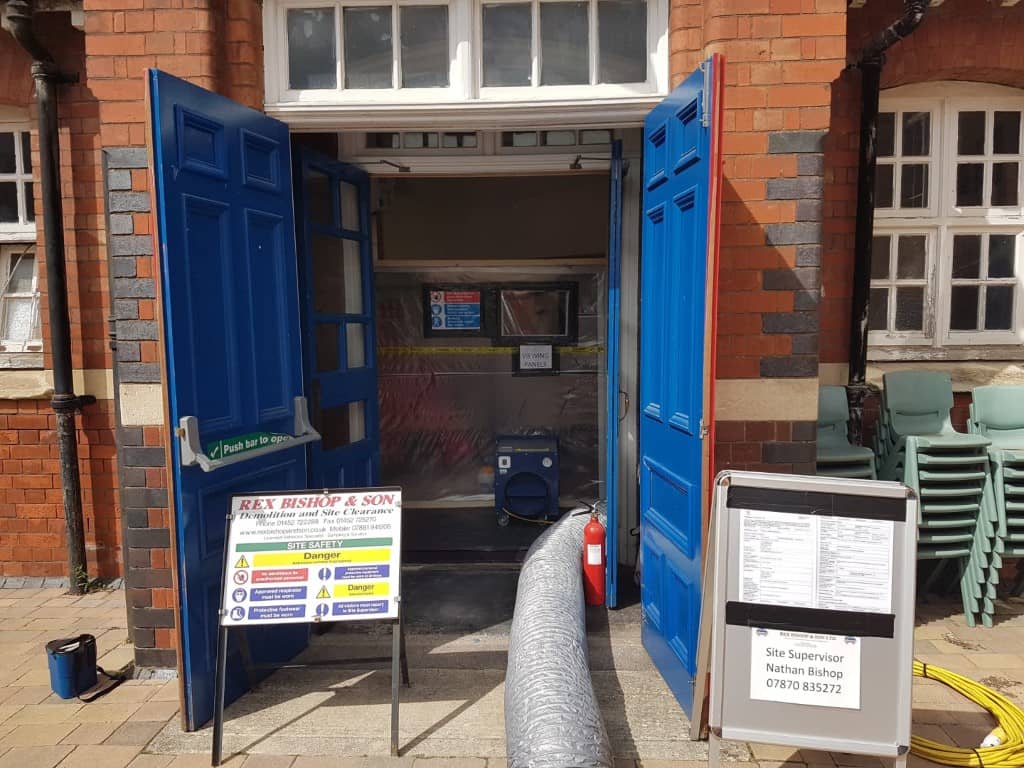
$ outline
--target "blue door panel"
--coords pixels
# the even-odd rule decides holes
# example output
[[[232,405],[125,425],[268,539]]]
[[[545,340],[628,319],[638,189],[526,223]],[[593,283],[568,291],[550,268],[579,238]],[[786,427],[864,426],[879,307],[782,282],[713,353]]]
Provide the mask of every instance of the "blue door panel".
[[[640,472],[642,641],[676,698],[689,715],[692,709],[701,590],[703,451],[702,423],[705,386],[705,305],[709,235],[712,218],[710,194],[712,175],[718,172],[711,159],[714,110],[708,107],[719,99],[721,58],[712,58],[686,80],[646,117],[644,129],[643,242],[641,261],[640,394]]]
[[[293,398],[303,395],[297,279],[288,130],[282,123],[159,71],[149,71],[156,204],[171,428],[186,416],[196,417],[203,450],[216,440],[262,431],[294,434]],[[205,472],[198,466],[182,466],[179,442],[172,439],[170,482],[174,500],[186,727],[194,730],[212,717],[215,656],[223,550],[230,497],[233,493],[306,488],[307,472],[306,449],[300,445]],[[309,634],[304,625],[255,629],[247,633],[253,658],[268,662],[285,660],[303,647]],[[228,664],[228,696],[234,698],[248,686],[235,643]]]
[[[303,319],[305,328],[307,380],[310,384],[311,423],[322,434],[322,441],[310,447],[310,474],[312,487],[364,487],[378,484],[380,459],[371,231],[369,211],[369,175],[354,166],[328,159],[306,148],[297,150],[294,166],[296,203],[299,216],[297,235],[302,287],[305,292]]]
[[[279,317],[290,315],[294,310],[276,288],[283,281],[287,283],[289,269],[294,279],[294,264],[286,265],[280,260],[275,260],[268,268],[252,268],[248,282],[251,303],[256,309],[252,321],[253,334],[262,342],[254,347],[254,368],[260,371],[260,386],[256,393],[256,405],[260,421],[292,418],[292,374],[290,366],[299,364],[293,352],[297,339],[279,332]],[[245,215],[245,245],[251,261],[260,258],[261,253],[284,253],[286,241],[294,241],[293,223],[280,216],[258,211],[246,210]],[[286,361],[287,367],[281,367],[281,361]]]

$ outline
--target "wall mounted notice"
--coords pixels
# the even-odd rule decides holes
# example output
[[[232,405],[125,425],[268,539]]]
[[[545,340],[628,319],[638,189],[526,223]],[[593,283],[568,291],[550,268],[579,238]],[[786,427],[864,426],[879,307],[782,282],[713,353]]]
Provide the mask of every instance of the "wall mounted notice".
[[[481,330],[481,290],[439,290],[433,289],[429,293],[430,326],[432,330]]]
[[[551,371],[553,368],[553,348],[551,344],[537,344],[533,345],[520,345],[518,367],[520,371]]]
[[[227,543],[221,625],[238,625],[396,618],[398,614],[400,564],[401,492],[398,488],[242,495],[233,496]]]
[[[893,545],[893,521],[822,515],[784,513],[739,508],[740,522],[739,561],[740,599],[744,602],[829,610],[840,610],[888,614],[892,612]]]
[[[860,709],[861,669],[861,638],[751,628],[751,656],[750,699],[825,707]]]

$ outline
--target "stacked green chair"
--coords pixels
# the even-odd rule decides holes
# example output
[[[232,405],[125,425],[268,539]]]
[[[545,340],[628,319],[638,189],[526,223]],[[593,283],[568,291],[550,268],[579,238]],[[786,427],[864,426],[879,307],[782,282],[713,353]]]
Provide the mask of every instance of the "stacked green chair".
[[[819,402],[817,428],[817,475],[845,478],[876,479],[874,452],[869,448],[852,445],[848,438],[849,412],[845,387],[839,386],[824,386],[819,389]]]
[[[996,552],[999,557],[1024,558],[1024,386],[995,386],[977,387],[974,391],[970,412],[969,431],[992,440],[989,452],[992,474],[992,488],[991,499],[997,515],[997,537]],[[1024,585],[1023,569],[1012,591],[1015,595],[1020,594]]]
[[[973,627],[979,619],[986,626],[992,625],[998,573],[992,569],[998,557],[996,550],[997,516],[988,496],[991,487],[987,453],[991,442],[984,436],[957,432],[949,421],[954,398],[949,374],[927,371],[886,373],[876,445],[879,455],[879,477],[903,482],[916,492],[920,501],[918,525],[918,559],[942,561],[933,573],[933,581],[950,562],[957,566],[965,619]]]

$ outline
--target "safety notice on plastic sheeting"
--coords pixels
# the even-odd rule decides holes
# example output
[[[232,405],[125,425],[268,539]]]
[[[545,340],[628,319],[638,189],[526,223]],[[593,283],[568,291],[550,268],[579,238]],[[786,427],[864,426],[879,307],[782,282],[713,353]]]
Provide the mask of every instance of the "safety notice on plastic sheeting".
[[[892,607],[893,548],[894,522],[836,516],[799,514],[743,509],[740,513],[740,543],[739,562],[741,581],[740,600],[744,602],[832,610],[841,610],[890,614]]]
[[[848,709],[860,709],[861,665],[861,638],[772,630],[756,627],[751,629],[751,658],[750,699]]]
[[[229,524],[221,623],[226,626],[386,618],[396,618],[398,609],[400,564],[401,492],[397,487],[395,488],[243,495],[233,496]]]

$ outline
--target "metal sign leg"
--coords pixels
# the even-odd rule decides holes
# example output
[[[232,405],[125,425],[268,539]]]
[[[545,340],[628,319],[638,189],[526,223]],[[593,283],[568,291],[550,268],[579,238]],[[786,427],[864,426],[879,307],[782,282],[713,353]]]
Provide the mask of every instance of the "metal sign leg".
[[[391,709],[391,743],[390,750],[391,756],[395,757],[399,756],[399,681],[401,662],[403,657],[402,648],[401,609],[399,609],[399,617],[393,624],[392,650],[391,689],[392,698]]]
[[[215,767],[221,765],[223,734],[225,698],[228,634],[228,628],[219,625],[218,632],[218,641],[216,661],[215,684],[215,701],[211,765]]]
[[[409,686],[410,682],[408,660],[406,646],[406,637],[404,623],[399,614],[400,640],[400,650],[401,678],[404,685]]]

